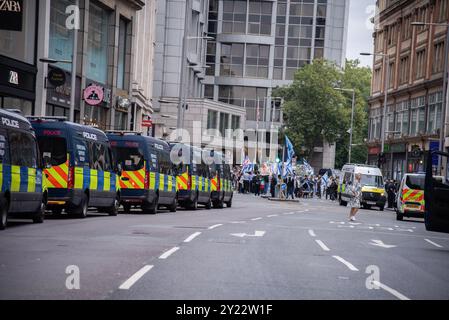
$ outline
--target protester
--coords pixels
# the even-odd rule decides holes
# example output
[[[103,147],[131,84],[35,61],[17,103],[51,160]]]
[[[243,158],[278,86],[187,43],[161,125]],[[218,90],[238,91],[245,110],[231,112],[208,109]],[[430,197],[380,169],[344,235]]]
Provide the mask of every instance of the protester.
[[[362,174],[358,173],[355,176],[355,180],[353,184],[350,187],[350,191],[351,189],[352,196],[350,200],[350,213],[349,220],[351,221],[355,221],[355,216],[360,208],[361,204],[362,196],[362,187],[360,182],[361,180],[361,175]]]

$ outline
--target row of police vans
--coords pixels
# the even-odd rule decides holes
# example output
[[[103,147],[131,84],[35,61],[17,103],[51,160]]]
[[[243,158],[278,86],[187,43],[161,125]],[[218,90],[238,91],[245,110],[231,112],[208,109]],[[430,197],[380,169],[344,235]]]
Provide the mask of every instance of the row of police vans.
[[[164,207],[173,212],[180,206],[190,209],[197,209],[199,204],[207,209],[216,208],[231,207],[233,196],[230,166],[226,164],[221,153],[178,143],[172,144],[134,132],[105,132],[91,127],[69,122],[57,117],[24,117],[16,112],[0,109],[0,213],[1,217],[0,230],[5,228],[9,217],[30,218],[36,223],[42,223],[47,209],[57,215],[65,212],[82,218],[87,216],[89,206],[113,216],[117,214],[121,204],[127,213],[134,207],[138,207],[145,213],[157,213],[158,208]]]

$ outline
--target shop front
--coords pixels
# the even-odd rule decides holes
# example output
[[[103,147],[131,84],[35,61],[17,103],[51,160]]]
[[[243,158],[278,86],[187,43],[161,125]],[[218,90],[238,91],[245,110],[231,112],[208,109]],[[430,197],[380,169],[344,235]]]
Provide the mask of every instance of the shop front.
[[[88,79],[86,82],[87,84],[83,91],[83,99],[85,103],[83,123],[95,127],[97,127],[103,130],[111,130],[110,121],[111,97],[111,88],[107,87],[102,84],[97,83]]]
[[[387,158],[389,171],[388,178],[398,181],[400,181],[406,171],[406,157],[407,159],[406,151],[407,151],[405,143],[401,143],[397,144],[392,144],[388,145],[389,152],[386,156]]]
[[[407,172],[410,173],[414,173],[423,172],[425,171],[424,154],[424,147],[422,143],[417,143],[409,146],[408,151]]]
[[[37,69],[32,65],[4,56],[0,55],[0,107],[8,109],[17,109],[21,111],[23,115],[32,115],[34,111],[35,91],[35,85]]]

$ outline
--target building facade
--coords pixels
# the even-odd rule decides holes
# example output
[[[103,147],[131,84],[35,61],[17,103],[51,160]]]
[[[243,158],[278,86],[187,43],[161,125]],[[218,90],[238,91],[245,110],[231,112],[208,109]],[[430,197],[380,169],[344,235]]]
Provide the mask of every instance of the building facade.
[[[184,141],[193,140],[193,133],[194,123],[199,121],[203,131],[216,129],[218,134],[221,128],[231,129],[233,127],[244,130],[245,120],[245,112],[226,103],[213,101],[204,98],[204,86],[203,82],[206,75],[206,50],[211,40],[207,37],[209,0],[166,0],[157,2],[156,37],[153,89],[153,107],[155,112],[153,116],[153,136],[173,140],[172,132],[179,128],[185,129],[190,137],[183,136]],[[201,144],[209,144],[209,134],[201,132]],[[216,142],[214,147],[218,149],[224,145],[227,138],[222,135],[221,142]]]
[[[16,64],[20,69],[18,80],[23,80],[12,93],[16,95],[13,101],[9,98],[11,89],[0,87],[0,94],[3,98],[2,107],[9,108],[20,108],[25,115],[54,116],[69,116],[71,89],[75,90],[75,107],[74,118],[76,122],[88,124],[104,129],[138,129],[142,112],[151,113],[150,94],[148,81],[134,71],[143,69],[136,65],[135,46],[154,40],[147,34],[155,31],[151,27],[151,8],[154,12],[154,0],[32,0],[15,0],[23,6],[23,12],[21,17],[22,31],[0,30],[0,67],[13,64],[15,60],[20,59]],[[71,83],[71,65],[75,35],[77,37],[76,58],[76,84]],[[145,61],[147,69],[151,72],[151,50],[139,48],[139,54],[149,58]],[[62,84],[55,84],[51,80],[53,72],[62,73],[65,80]],[[140,21],[148,24],[147,33],[137,37],[136,32],[141,28]],[[149,7],[138,18],[137,13],[145,6],[146,1]]]
[[[323,58],[331,60],[340,66],[344,65],[347,31],[349,0],[268,0],[264,1],[246,0],[209,0],[209,10],[208,35],[216,39],[207,43],[207,65],[205,81],[205,96],[211,99],[238,106],[246,111],[246,127],[266,131],[280,129],[282,122],[281,100],[272,96],[272,90],[276,87],[291,84],[297,70],[314,59]],[[316,148],[316,159],[311,159],[311,164],[318,169],[327,166],[333,167],[335,156],[335,145],[325,144]],[[278,151],[269,157],[275,159]]]
[[[369,105],[369,133],[368,140],[369,154],[368,158],[370,163],[378,165],[378,156],[381,152],[381,145],[384,98],[385,90],[387,90],[387,107],[385,121],[385,150],[386,162],[383,166],[384,176],[395,179],[400,179],[404,173],[425,171],[424,151],[440,149],[439,145],[443,104],[443,78],[445,42],[448,27],[435,25],[413,26],[412,22],[438,23],[447,24],[449,20],[449,0],[379,0],[377,4],[378,8],[374,35],[374,53],[386,55],[389,66],[387,75],[383,56],[374,56],[372,87]],[[437,170],[438,162],[433,158],[434,171]],[[387,80],[387,88],[384,87],[385,80]],[[446,149],[449,144],[446,138]]]

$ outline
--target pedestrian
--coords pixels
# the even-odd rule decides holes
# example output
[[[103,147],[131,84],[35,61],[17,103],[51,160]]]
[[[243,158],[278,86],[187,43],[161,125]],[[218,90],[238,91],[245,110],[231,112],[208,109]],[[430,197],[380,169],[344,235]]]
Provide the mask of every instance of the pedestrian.
[[[395,187],[394,182],[393,180],[389,180],[389,183],[388,183],[386,188],[388,200],[388,208],[393,208],[394,201],[395,195]]]
[[[294,181],[293,177],[289,176],[287,179],[287,198],[288,200],[290,195],[293,201],[294,199]]]
[[[277,183],[277,179],[276,178],[272,173],[270,185],[271,197],[274,198],[275,198],[275,192]]]
[[[360,208],[361,205],[362,195],[361,176],[360,172],[355,175],[355,180],[351,186],[350,187],[349,185],[352,196],[349,203],[350,205],[350,213],[349,220],[351,221],[355,221],[355,216]]]
[[[321,190],[322,184],[323,183],[322,180],[321,176],[319,175],[317,179],[317,195],[320,200],[322,195],[321,191],[323,190]]]
[[[256,196],[260,196],[260,185],[261,183],[259,174],[258,174],[254,176],[253,181],[253,186],[254,195]]]
[[[243,194],[244,192],[244,177],[242,173],[239,178],[239,193]]]

